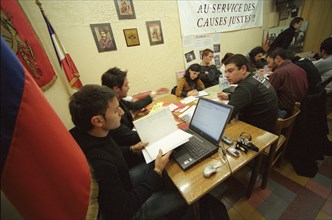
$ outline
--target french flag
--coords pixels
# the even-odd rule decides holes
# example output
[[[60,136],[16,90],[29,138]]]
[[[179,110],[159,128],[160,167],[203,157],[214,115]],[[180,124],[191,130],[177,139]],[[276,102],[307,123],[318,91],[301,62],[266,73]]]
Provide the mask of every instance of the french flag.
[[[1,107],[1,189],[5,195],[24,219],[86,219],[88,212],[91,183],[91,173],[86,159],[80,148],[52,108],[31,76],[22,65],[1,36]]]
[[[70,85],[73,89],[78,89],[82,87],[82,84],[79,78],[80,76],[78,71],[74,63],[69,54],[68,54],[59,40],[53,28],[43,10],[42,5],[39,1],[40,0],[36,0],[36,3],[40,9],[40,10],[45,21],[52,41],[53,46],[56,52],[57,57],[60,65],[63,69],[65,73],[67,79]]]

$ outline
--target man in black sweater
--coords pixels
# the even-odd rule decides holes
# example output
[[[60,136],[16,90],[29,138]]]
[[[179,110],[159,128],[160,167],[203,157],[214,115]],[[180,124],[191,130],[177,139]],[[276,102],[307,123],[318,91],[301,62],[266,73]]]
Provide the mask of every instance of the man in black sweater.
[[[83,87],[71,97],[69,107],[73,122],[77,126],[69,131],[82,149],[91,167],[99,188],[98,198],[100,219],[129,219],[135,217],[139,219],[158,219],[162,216],[175,211],[180,212],[187,209],[187,205],[180,194],[175,190],[166,189],[162,184],[163,176],[163,171],[169,160],[170,152],[163,156],[161,151],[153,164],[140,164],[129,171],[120,147],[113,140],[109,133],[110,129],[115,129],[120,126],[120,122],[123,112],[116,97],[114,92],[109,88],[105,86],[93,85],[87,85]]]
[[[233,84],[238,84],[232,95],[222,92],[218,93],[218,98],[225,100],[229,100],[228,104],[234,106],[234,109],[232,117],[235,117],[238,113],[238,118],[243,121],[270,132],[274,132],[275,128],[275,125],[278,113],[278,100],[276,92],[272,86],[265,78],[261,78],[251,73],[251,68],[248,59],[244,56],[240,54],[236,54],[229,58],[225,62],[225,73],[228,81]]]

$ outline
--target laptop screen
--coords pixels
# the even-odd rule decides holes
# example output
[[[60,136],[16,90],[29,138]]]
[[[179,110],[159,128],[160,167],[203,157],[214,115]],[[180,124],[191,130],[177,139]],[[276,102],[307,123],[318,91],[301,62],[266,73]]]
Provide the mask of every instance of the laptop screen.
[[[220,141],[222,133],[223,133],[226,126],[229,120],[233,107],[231,106],[216,102],[215,101],[202,98],[200,98],[198,102],[190,124],[190,128],[201,135],[205,137],[210,137],[216,144]]]

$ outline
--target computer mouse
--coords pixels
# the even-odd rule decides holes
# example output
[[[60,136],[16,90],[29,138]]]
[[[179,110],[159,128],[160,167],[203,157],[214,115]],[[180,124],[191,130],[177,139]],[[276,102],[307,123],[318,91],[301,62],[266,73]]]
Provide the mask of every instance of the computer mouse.
[[[208,178],[209,177],[210,177],[216,173],[217,171],[217,169],[215,167],[211,166],[207,166],[206,168],[205,166],[203,173],[204,177]]]

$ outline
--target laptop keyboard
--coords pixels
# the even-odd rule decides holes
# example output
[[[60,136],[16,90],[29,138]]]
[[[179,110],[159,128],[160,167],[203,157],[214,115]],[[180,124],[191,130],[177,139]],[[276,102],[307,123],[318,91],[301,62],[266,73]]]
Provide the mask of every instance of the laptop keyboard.
[[[204,155],[205,155],[206,152],[208,152],[208,148],[204,146],[202,142],[197,138],[194,136],[189,140],[191,141],[187,142],[183,145],[184,149],[186,149],[189,153],[194,159],[197,159]]]

